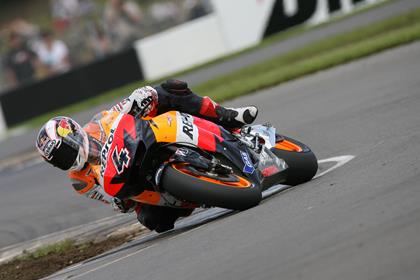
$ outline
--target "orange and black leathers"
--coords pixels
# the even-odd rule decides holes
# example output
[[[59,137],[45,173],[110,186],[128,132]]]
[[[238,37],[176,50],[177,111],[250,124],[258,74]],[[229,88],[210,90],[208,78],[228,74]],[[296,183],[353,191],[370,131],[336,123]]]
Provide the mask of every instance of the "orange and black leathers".
[[[202,97],[197,95],[190,90],[186,82],[175,80],[169,80],[154,88],[158,93],[158,98],[159,102],[155,114],[149,115],[152,117],[170,111],[178,111],[196,116],[210,121],[229,129],[235,129],[243,126],[245,124],[236,120],[232,113],[236,114],[234,110],[229,110],[218,104],[208,97]]]
[[[76,192],[84,195],[90,198],[98,200],[108,204],[111,203],[112,199],[103,189],[99,184],[99,163],[99,157],[94,157],[90,156],[87,162],[81,171],[70,171],[68,175]],[[112,109],[109,111],[104,111],[98,114],[88,123],[83,128],[89,136],[89,150],[96,150],[95,154],[99,155],[101,144],[106,140],[107,134],[106,132],[111,128],[112,124],[119,112]]]
[[[222,107],[207,97],[201,97],[193,93],[186,84],[178,81],[169,81],[157,86],[152,87],[157,91],[158,97],[158,102],[156,108],[151,109],[150,118],[168,111],[175,110],[191,114],[214,122],[223,125],[225,123],[220,123],[216,111],[218,108]],[[80,171],[75,171],[69,172],[69,176],[72,181],[74,189],[80,194],[85,195],[90,198],[99,200],[106,203],[110,203],[112,198],[104,192],[102,186],[99,186],[99,158],[89,158],[89,162],[94,164],[88,164]],[[106,132],[112,125],[114,119],[113,115],[118,115],[128,102],[125,98],[123,101],[115,105],[111,110],[102,112],[98,114],[88,123],[83,127],[91,139],[90,148],[95,148],[95,141],[100,148],[100,143],[104,143],[107,137]],[[141,210],[137,208],[137,212]],[[174,83],[180,83],[179,85]]]
[[[203,118],[224,126],[226,124],[220,122],[216,111],[221,106],[213,101],[208,97],[201,97],[191,91],[186,85],[177,89],[173,85],[173,83],[168,85],[169,81],[168,81],[160,85],[154,87],[158,94],[158,100],[157,109],[149,117],[153,117],[169,111],[178,111],[190,114],[198,117]]]

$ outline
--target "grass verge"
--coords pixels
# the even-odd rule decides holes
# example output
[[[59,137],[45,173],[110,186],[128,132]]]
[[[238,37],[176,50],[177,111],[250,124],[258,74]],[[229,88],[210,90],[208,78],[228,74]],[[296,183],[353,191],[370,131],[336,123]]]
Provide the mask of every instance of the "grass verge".
[[[114,235],[112,237],[99,241],[93,241],[78,243],[72,240],[66,240],[55,244],[42,247],[33,252],[24,254],[6,263],[0,264],[0,280],[8,280],[12,279],[27,280],[33,280],[45,277],[68,266],[72,265],[93,257],[123,244],[144,232],[144,230],[137,230],[122,234]]]
[[[204,83],[193,89],[201,94],[210,96],[218,101],[222,101],[268,87],[341,64],[357,59],[400,45],[409,43],[420,39],[420,9],[403,15],[399,16],[347,33],[329,38],[309,45],[284,55],[277,56],[265,61]]]

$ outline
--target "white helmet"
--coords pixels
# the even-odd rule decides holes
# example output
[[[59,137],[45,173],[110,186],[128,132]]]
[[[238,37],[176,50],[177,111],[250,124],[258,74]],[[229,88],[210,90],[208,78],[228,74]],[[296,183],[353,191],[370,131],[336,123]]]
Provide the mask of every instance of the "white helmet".
[[[55,166],[63,170],[81,170],[87,161],[89,156],[89,144],[88,135],[78,123],[69,117],[59,116],[51,119],[41,128],[38,134],[36,142],[36,147],[45,160]]]

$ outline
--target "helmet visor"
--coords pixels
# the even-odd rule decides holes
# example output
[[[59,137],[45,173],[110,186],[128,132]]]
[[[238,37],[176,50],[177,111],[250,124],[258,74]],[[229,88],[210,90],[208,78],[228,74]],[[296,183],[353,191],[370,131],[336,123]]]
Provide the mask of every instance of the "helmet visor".
[[[57,134],[62,137],[62,141],[73,149],[78,152],[77,156],[73,164],[70,168],[70,170],[81,170],[86,162],[88,157],[89,148],[88,137],[86,133],[80,125],[70,119],[61,119],[57,126]]]

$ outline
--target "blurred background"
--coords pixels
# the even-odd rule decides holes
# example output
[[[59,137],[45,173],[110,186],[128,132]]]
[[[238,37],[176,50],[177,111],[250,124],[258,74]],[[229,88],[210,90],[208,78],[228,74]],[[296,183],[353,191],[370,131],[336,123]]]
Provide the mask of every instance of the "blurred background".
[[[52,113],[114,90],[118,91],[108,102],[128,94],[128,86],[138,86],[146,81],[152,83],[164,78],[185,72],[213,61],[268,42],[263,41],[290,28],[299,30],[316,25],[384,1],[380,0],[243,0],[161,0],[157,1],[145,0],[13,0],[0,2],[0,136],[5,135],[8,128],[14,128],[38,118],[47,119]],[[246,60],[224,67],[209,74],[186,78],[194,85],[243,67],[269,58],[266,53],[259,59]],[[350,30],[356,23],[352,23],[344,29]],[[79,107],[69,113],[81,111]]]
[[[209,96],[229,107],[240,107],[250,103],[259,107],[258,123],[270,122],[281,133],[308,144],[320,160],[352,155],[354,159],[333,172],[277,196],[252,209],[207,224],[196,231],[171,239],[171,250],[158,244],[153,250],[159,254],[141,254],[123,261],[135,260],[130,268],[122,267],[119,276],[151,275],[150,279],[278,279],[280,274],[287,279],[418,279],[420,254],[420,191],[418,187],[420,164],[420,94],[420,0],[2,0],[0,6],[0,262],[30,249],[62,239],[70,231],[75,236],[83,235],[80,231],[106,224],[111,230],[136,221],[135,216],[119,215],[108,206],[80,196],[73,189],[65,173],[43,162],[34,146],[39,127],[52,116],[67,115],[84,124],[99,111],[109,108],[140,86],[159,83],[168,76],[186,80],[196,94]],[[108,279],[116,270],[97,278],[89,274],[84,279]],[[328,161],[320,170],[329,168]]]
[[[2,66],[0,72],[0,92],[36,80],[42,79],[49,76],[65,72],[73,68],[101,59],[130,47],[134,41],[183,23],[203,16],[211,12],[211,6],[207,0],[162,0],[158,1],[146,0],[23,0],[14,1],[10,0],[0,2],[0,59]]]

